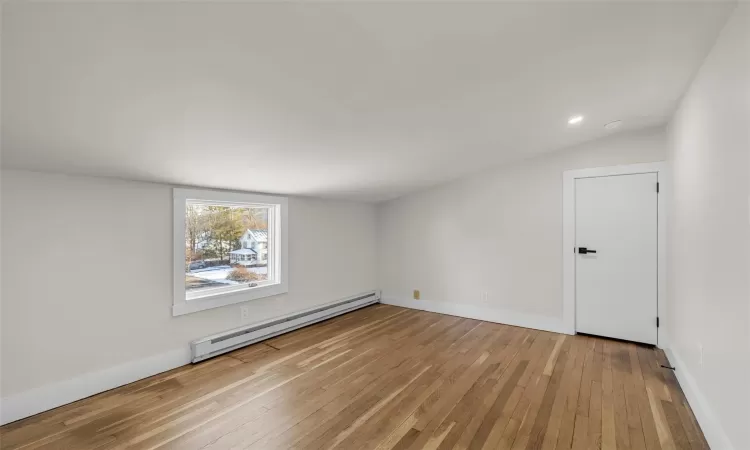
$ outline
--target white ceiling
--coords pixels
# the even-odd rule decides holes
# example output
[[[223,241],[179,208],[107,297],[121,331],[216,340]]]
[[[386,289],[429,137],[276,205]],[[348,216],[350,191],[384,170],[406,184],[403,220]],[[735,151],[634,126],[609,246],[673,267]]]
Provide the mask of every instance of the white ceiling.
[[[555,150],[606,135],[603,124],[620,118],[626,124],[618,131],[665,123],[734,6],[726,3],[427,3],[167,3],[93,4],[9,3],[2,7],[2,162],[4,167],[108,176],[200,186],[378,201],[387,199],[494,165],[542,152]],[[587,117],[580,127],[568,128],[566,121],[574,113]]]

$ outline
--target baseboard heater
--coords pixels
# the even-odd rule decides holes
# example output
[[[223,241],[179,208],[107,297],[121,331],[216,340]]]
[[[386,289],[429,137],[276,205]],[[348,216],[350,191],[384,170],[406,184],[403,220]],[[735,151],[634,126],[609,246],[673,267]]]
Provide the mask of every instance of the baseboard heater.
[[[275,336],[367,306],[380,301],[380,291],[372,291],[288,315],[245,326],[196,340],[191,342],[192,362],[196,363],[233,350],[268,339]]]

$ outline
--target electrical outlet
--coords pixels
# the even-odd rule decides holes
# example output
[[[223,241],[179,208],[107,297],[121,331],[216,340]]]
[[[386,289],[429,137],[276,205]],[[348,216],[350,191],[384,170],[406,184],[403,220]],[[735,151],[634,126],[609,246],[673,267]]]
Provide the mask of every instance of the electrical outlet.
[[[249,319],[249,306],[245,305],[240,307],[241,315],[241,319],[244,321]]]
[[[485,302],[488,301],[488,297],[489,295],[487,291],[483,291],[480,296],[481,297],[481,301]]]
[[[702,367],[704,363],[704,352],[702,344],[699,344],[699,365]]]
[[[418,290],[414,290],[413,293],[413,299],[418,300],[420,299],[420,291]]]

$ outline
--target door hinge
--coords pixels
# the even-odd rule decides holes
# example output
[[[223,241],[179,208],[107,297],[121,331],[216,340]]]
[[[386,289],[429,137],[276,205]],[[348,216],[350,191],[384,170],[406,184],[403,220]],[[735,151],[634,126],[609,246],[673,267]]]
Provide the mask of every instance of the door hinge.
[[[658,316],[656,319],[656,325],[658,329],[660,326],[660,321]]]
[[[660,191],[660,184],[658,181],[656,184],[656,192],[659,193]]]

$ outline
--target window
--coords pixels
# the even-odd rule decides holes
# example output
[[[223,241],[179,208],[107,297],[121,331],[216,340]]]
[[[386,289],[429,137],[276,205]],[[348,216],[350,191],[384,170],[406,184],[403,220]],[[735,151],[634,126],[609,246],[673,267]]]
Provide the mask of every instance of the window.
[[[174,288],[173,315],[179,315],[284,293],[288,290],[286,251],[286,228],[287,198],[264,195],[202,190],[174,189]],[[261,256],[249,245],[243,245],[249,241],[260,244],[268,250]]]

